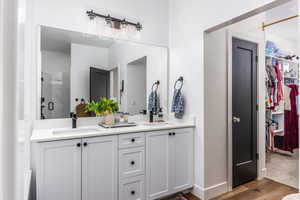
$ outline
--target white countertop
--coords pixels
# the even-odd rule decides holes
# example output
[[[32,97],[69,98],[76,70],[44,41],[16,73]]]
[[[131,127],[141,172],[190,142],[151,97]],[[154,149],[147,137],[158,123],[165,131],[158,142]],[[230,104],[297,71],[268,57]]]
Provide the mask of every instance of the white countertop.
[[[185,128],[194,128],[196,124],[192,121],[188,121],[182,122],[171,121],[164,124],[154,124],[150,125],[146,122],[141,122],[136,126],[132,127],[112,128],[106,129],[99,126],[81,126],[77,128],[75,132],[65,133],[57,133],[57,131],[67,131],[71,130],[71,127],[67,128],[43,129],[34,129],[32,134],[31,141],[34,142],[44,142],[62,140],[70,139],[83,138],[101,136],[115,135],[132,133],[143,132],[149,132],[154,131],[174,129]],[[93,131],[87,131],[87,129],[93,129]]]

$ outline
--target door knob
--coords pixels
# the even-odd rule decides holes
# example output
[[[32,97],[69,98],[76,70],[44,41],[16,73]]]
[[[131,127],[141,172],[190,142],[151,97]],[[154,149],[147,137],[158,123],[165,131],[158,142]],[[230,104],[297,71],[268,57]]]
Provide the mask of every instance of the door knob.
[[[240,118],[236,117],[233,117],[233,122],[236,123],[240,123]]]

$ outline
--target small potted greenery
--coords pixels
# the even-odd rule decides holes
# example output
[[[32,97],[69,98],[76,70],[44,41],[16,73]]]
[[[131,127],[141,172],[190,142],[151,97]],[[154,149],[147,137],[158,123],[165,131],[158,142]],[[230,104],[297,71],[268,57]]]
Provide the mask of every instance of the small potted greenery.
[[[119,110],[118,102],[114,100],[105,98],[101,98],[99,101],[95,102],[96,101],[89,102],[86,106],[85,111],[95,113],[96,116],[103,116],[104,118],[104,123],[108,125],[112,125],[115,123],[115,119],[114,114],[115,113]]]

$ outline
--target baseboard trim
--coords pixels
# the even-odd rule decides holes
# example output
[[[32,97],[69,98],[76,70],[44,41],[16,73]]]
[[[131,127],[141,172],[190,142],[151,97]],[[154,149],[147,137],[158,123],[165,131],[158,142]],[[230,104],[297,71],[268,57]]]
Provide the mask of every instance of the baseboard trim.
[[[203,193],[204,191],[202,187],[198,185],[195,184],[193,187],[192,194],[196,196],[197,197],[202,200],[204,195]]]
[[[202,200],[208,200],[212,198],[216,197],[227,192],[228,192],[228,186],[227,182],[223,182],[206,188],[202,188],[202,187],[198,185],[194,185],[194,187],[192,193],[196,196]]]
[[[261,177],[260,175],[259,179],[262,179],[267,176],[267,168],[263,168],[262,170],[261,168]]]

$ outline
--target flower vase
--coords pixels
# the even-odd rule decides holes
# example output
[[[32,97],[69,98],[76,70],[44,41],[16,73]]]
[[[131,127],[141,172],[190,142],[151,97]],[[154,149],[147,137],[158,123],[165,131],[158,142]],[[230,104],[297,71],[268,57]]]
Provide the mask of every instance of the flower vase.
[[[115,124],[115,117],[113,113],[109,114],[108,114],[104,116],[104,123],[107,125],[111,125]]]

